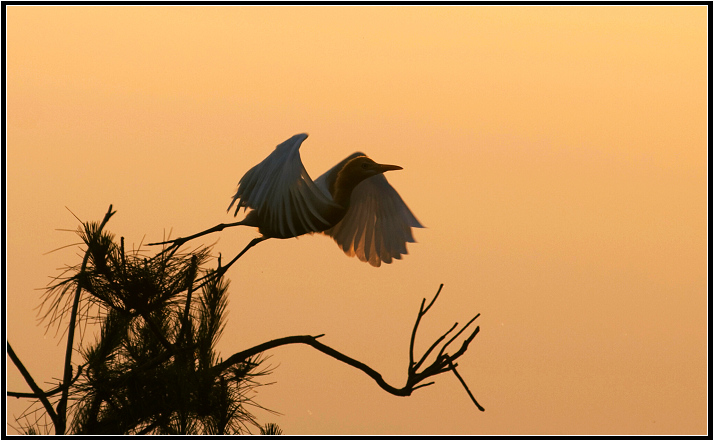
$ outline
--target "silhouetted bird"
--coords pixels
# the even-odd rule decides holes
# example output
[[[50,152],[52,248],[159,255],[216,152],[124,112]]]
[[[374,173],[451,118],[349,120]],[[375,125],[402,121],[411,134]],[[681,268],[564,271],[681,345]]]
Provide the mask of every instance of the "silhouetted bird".
[[[411,228],[422,226],[382,173],[403,168],[395,165],[378,164],[361,152],[353,153],[313,182],[302,163],[298,149],[308,134],[298,134],[278,145],[268,157],[248,171],[240,180],[237,191],[228,209],[236,205],[234,216],[242,208],[252,208],[244,220],[230,225],[244,225],[257,227],[262,236],[253,240],[236,258],[238,258],[254,245],[269,238],[287,238],[318,232],[331,236],[348,256],[354,256],[374,266],[380,266],[381,262],[389,263],[407,253],[406,242],[414,242]]]

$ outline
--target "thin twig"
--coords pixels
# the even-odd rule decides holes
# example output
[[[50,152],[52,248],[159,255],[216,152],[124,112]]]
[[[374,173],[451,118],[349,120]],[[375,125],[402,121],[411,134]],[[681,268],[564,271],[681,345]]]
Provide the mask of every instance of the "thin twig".
[[[462,344],[462,347],[451,357],[454,361],[455,360],[461,356],[466,351],[468,347],[471,342],[479,332],[481,327],[477,326],[472,334],[467,338],[466,338]]]
[[[14,392],[8,391],[7,394],[8,396],[16,398],[40,398],[40,395],[47,397],[49,397],[58,393],[69,387],[77,381],[83,370],[84,365],[79,365],[76,373],[74,377],[70,383],[65,385],[63,384],[58,385],[56,388],[49,391],[42,392],[39,396],[37,393],[30,393]]]
[[[435,296],[425,310],[424,308],[423,314],[426,314],[431,307],[434,303],[438,297],[444,285],[442,282],[439,287]]]
[[[441,357],[448,346],[475,320],[479,317],[480,314],[478,314],[473,318],[456,334],[444,345],[439,353],[438,357]]]
[[[413,367],[413,371],[417,371],[424,362],[433,349],[450,333],[455,329],[459,322],[457,322],[444,334],[435,341],[431,346],[424,354],[421,358]],[[437,357],[438,359],[441,355],[441,352]]]
[[[414,364],[414,360],[413,353],[414,345],[416,334],[417,329],[421,319],[428,311],[434,303],[438,297],[444,285],[442,282],[439,287],[433,299],[425,309],[424,306],[426,300],[427,299],[423,298],[418,315],[413,328],[410,341],[410,345],[409,354],[410,358],[409,369],[418,369],[415,367],[413,368]]]
[[[412,387],[412,391],[416,390],[420,388],[435,384],[435,382],[433,381],[431,382],[422,384]]]
[[[416,319],[412,330],[410,342],[409,353],[409,369],[411,370],[414,365],[414,357],[413,355],[416,333],[419,323],[424,312],[424,306],[426,299],[424,298],[420,306],[419,312]]]
[[[463,379],[459,374],[456,369],[456,366],[452,363],[450,361],[450,366],[455,375],[461,383],[464,388],[473,402],[481,412],[485,411],[485,409],[478,403],[468,387]]]

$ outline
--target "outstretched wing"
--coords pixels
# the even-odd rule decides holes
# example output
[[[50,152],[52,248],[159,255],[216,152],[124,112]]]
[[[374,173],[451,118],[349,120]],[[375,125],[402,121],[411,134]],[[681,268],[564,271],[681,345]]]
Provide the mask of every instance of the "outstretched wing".
[[[257,220],[256,225],[265,236],[285,238],[298,236],[306,233],[322,231],[332,225],[325,216],[338,206],[333,202],[315,185],[302,164],[299,152],[300,145],[309,136],[305,134],[298,134],[278,145],[267,158],[247,172],[240,180],[237,191],[228,210],[236,203],[235,216],[241,207],[254,209],[248,216]]]
[[[343,219],[332,228],[323,232],[332,237],[348,256],[357,256],[361,261],[368,262],[377,268],[383,262],[389,264],[394,259],[401,259],[402,254],[407,254],[406,242],[415,242],[411,231],[412,227],[423,228],[397,192],[388,182],[385,175],[381,174],[369,178],[357,185],[353,191],[349,208]]]

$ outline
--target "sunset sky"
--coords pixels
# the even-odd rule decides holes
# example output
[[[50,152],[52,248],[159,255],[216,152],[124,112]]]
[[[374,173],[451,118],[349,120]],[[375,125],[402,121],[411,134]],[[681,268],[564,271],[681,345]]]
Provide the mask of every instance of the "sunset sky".
[[[292,134],[310,133],[300,152],[313,179],[356,150],[379,162],[403,166],[387,176],[422,224],[402,261],[376,268],[347,256],[325,235],[266,241],[252,249],[227,272],[231,285],[226,329],[218,347],[223,357],[271,339],[292,335],[326,334],[320,341],[374,368],[396,387],[405,384],[410,333],[422,298],[432,298],[441,282],[445,289],[419,329],[417,349],[423,350],[455,322],[463,324],[477,313],[481,331],[459,363],[459,371],[486,412],[479,412],[454,376],[446,373],[408,398],[389,395],[366,375],[304,345],[270,350],[273,384],[259,389],[254,401],[282,415],[255,411],[261,423],[275,422],[288,434],[705,434],[707,430],[707,6],[462,6],[458,7],[336,6],[8,6],[7,11],[7,338],[39,384],[50,388],[62,374],[65,339],[38,322],[37,309],[44,286],[66,266],[82,262],[78,247],[58,248],[78,242],[74,212],[82,221],[100,221],[110,204],[118,211],[106,227],[131,246],[194,233],[233,218],[226,210],[240,177]],[[258,232],[240,226],[203,238],[226,258],[236,255]],[[14,392],[30,390],[7,357],[7,387]],[[28,401],[10,398],[6,406],[8,423],[14,425]]]

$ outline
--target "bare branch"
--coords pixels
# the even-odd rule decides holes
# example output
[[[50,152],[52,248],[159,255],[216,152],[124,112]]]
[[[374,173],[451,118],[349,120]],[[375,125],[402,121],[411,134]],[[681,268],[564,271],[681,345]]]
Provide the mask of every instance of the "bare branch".
[[[413,353],[415,338],[417,329],[421,319],[431,307],[435,301],[438,297],[443,287],[443,282],[438,289],[436,295],[425,309],[424,306],[426,300],[425,297],[422,301],[419,312],[412,331],[410,343],[410,348],[409,352],[410,358],[409,368],[411,369],[414,364],[414,360]]]
[[[426,383],[413,387],[412,390],[413,391],[420,388],[425,387],[436,383],[433,380],[432,382]]]
[[[11,359],[23,376],[27,383],[43,404],[55,427],[59,424],[59,418],[53,407],[47,398],[46,394],[38,386],[31,375],[14,351],[8,341],[7,343],[7,352]]]
[[[413,371],[417,371],[424,362],[433,349],[451,332],[459,325],[456,322],[449,330],[435,341],[424,354],[421,358],[413,367]],[[437,358],[441,357],[441,352]]]
[[[466,339],[464,341],[461,348],[452,356],[451,355],[452,360],[455,360],[459,358],[467,349],[472,340],[473,340],[480,330],[480,327],[477,326],[472,334]]]
[[[478,332],[479,327],[466,339],[457,353],[452,356],[444,354],[445,348],[480,316],[478,314],[472,319],[453,337],[442,347],[435,361],[420,372],[416,372],[428,356],[456,327],[458,323],[454,324],[449,330],[435,341],[417,363],[413,363],[413,347],[417,328],[420,320],[431,306],[441,290],[442,284],[434,299],[428,306],[424,308],[425,298],[423,301],[412,332],[412,338],[410,344],[410,365],[407,372],[407,380],[405,386],[400,388],[390,385],[385,381],[380,373],[367,365],[344,354],[316,340],[323,335],[313,336],[306,335],[286,337],[269,341],[237,353],[212,368],[216,374],[221,372],[235,364],[243,362],[250,357],[280,346],[299,343],[308,345],[340,361],[358,369],[370,376],[382,389],[396,396],[409,396],[415,390],[433,384],[434,382],[423,383],[426,379],[445,372],[452,371],[456,374],[472,400],[480,410],[484,410],[475,399],[463,380],[456,371],[455,360],[466,351],[468,345]]]
[[[455,335],[443,346],[439,353],[438,357],[442,356],[446,348],[464,331],[475,319],[479,317],[480,314],[478,314],[473,318]]]
[[[413,355],[415,338],[417,329],[423,313],[425,301],[426,299],[424,298],[421,303],[419,312],[415,321],[412,331],[410,340],[409,355],[409,369],[411,369],[414,364],[414,357]]]
[[[426,314],[431,307],[434,303],[438,297],[444,285],[442,282],[439,287],[435,296],[427,307],[423,310],[423,314]]]
[[[478,403],[468,387],[463,379],[457,371],[456,369],[456,365],[450,362],[450,366],[455,375],[461,383],[464,388],[473,402],[478,408],[482,412],[486,410]]]

